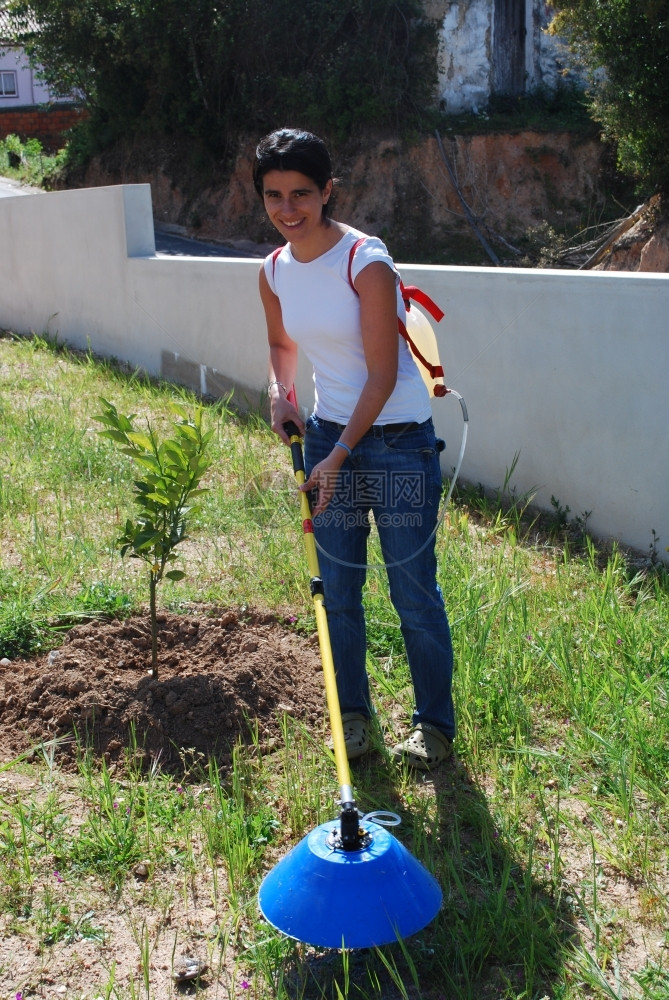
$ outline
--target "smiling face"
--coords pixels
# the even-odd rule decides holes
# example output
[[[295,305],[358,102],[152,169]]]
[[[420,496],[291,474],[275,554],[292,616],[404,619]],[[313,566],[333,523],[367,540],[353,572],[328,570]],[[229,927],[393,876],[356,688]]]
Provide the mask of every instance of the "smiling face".
[[[310,239],[318,239],[327,225],[322,209],[329,199],[332,191],[332,180],[328,181],[322,191],[317,183],[306,175],[294,170],[270,170],[263,177],[263,201],[270,221],[289,243],[304,242]]]

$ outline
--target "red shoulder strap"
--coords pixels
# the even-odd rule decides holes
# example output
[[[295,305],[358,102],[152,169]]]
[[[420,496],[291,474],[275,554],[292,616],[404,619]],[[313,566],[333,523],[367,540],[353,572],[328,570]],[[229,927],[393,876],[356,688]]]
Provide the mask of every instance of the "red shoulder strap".
[[[424,307],[437,322],[443,318],[444,314],[437,304],[424,292],[415,286],[406,286],[400,281],[400,290],[407,312],[410,308],[410,300],[412,299]],[[406,341],[415,358],[422,364],[429,373],[431,378],[435,379],[444,376],[443,366],[439,365],[433,365],[424,357],[411,338],[402,320],[398,316],[398,329],[400,334]],[[353,291],[358,294],[353,282],[352,273],[352,267],[355,254],[359,246],[365,242],[365,237],[358,239],[350,249],[348,265],[348,281]],[[434,395],[443,395],[448,391],[445,386],[436,386]]]
[[[413,299],[425,308],[438,323],[443,318],[444,313],[436,303],[423,291],[416,286],[405,286],[400,279],[400,290],[407,309],[410,308],[409,300]],[[356,290],[353,282],[352,273],[352,267],[355,254],[359,246],[367,240],[363,237],[357,240],[350,249],[348,265],[348,282],[355,293]]]
[[[353,291],[358,294],[353,283],[352,272],[352,267],[355,254],[359,246],[360,246],[367,240],[363,237],[357,240],[350,249],[348,265],[348,281]]]
[[[283,248],[284,247],[278,247],[272,254],[272,277],[274,278],[276,263],[277,259]]]
[[[434,301],[423,291],[415,286],[406,286],[402,285],[402,292],[406,307],[410,308],[408,300],[413,300],[417,302],[427,310],[437,323],[443,318],[444,313]]]

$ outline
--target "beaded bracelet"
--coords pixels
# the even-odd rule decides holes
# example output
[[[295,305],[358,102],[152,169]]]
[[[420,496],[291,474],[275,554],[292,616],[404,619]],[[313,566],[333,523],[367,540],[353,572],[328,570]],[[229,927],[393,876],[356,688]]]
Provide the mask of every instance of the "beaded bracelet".
[[[272,380],[269,384],[267,388],[267,393],[270,394],[271,388],[275,385],[281,388],[287,396],[288,395],[288,391],[283,383],[277,380]]]
[[[336,441],[335,445],[345,450],[350,458],[352,455],[352,450],[347,444],[342,441]]]

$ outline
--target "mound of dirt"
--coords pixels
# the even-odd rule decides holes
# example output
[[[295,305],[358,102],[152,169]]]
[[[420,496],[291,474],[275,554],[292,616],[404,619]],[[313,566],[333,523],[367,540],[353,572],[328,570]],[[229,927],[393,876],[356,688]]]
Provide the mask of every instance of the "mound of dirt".
[[[193,750],[227,763],[236,742],[251,740],[250,726],[257,726],[259,742],[269,748],[281,740],[281,721],[284,713],[321,728],[324,711],[324,687],[317,641],[301,637],[272,615],[219,611],[215,616],[162,614],[159,618],[158,677],[150,676],[150,624],[148,616],[119,621],[91,622],[72,628],[61,647],[32,661],[17,660],[0,666],[0,760],[8,760],[36,744],[75,733],[91,740],[96,751],[112,761],[124,753],[132,726],[146,761],[159,756],[163,766],[178,763],[180,749]],[[73,749],[73,740],[63,744]]]

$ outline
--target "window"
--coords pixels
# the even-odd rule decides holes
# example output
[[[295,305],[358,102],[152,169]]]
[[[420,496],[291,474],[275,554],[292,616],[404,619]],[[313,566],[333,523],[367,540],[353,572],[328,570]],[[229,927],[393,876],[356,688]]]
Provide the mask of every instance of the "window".
[[[13,71],[0,71],[0,97],[18,97],[17,84],[17,74]]]

